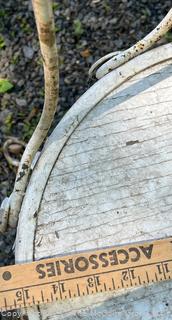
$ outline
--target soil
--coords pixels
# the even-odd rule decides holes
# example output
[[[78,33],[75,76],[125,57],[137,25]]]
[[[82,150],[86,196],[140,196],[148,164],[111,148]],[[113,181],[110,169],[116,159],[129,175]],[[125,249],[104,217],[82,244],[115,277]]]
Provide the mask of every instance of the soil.
[[[95,80],[89,80],[88,71],[91,64],[104,55],[110,52],[125,49],[146,35],[159,23],[171,7],[171,1],[157,0],[82,0],[64,0],[62,1],[54,1],[53,7],[55,19],[56,35],[60,59],[60,98],[59,102],[60,110],[56,116],[51,130],[55,127],[65,113],[77,99]],[[16,168],[8,164],[3,153],[2,146],[9,137],[15,137],[27,143],[32,134],[41,113],[44,99],[44,84],[42,64],[31,1],[12,0],[4,1],[0,0],[0,78],[8,79],[13,86],[9,91],[0,95],[0,202],[11,193],[13,186],[16,172]],[[5,235],[0,235],[0,266],[14,263],[14,256],[12,248],[15,236],[15,230],[8,230]],[[172,36],[169,31],[163,41],[172,41]],[[12,157],[16,156],[12,149]],[[10,317],[2,317],[2,319],[10,319]],[[21,150],[17,156],[21,157]]]

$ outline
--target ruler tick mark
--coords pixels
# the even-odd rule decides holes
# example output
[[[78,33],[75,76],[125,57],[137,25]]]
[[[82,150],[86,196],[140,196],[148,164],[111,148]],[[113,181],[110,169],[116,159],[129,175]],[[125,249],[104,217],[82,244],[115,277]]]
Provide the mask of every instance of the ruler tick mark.
[[[41,294],[42,302],[44,302],[44,295],[42,290],[41,289]]]
[[[98,292],[97,285],[97,281],[95,275],[94,277],[94,281],[96,292]]]
[[[4,298],[4,303],[6,309],[7,307],[7,302],[6,298]]]
[[[130,287],[134,287],[140,285],[146,286],[150,283],[158,282],[172,279],[172,259],[168,244],[169,238],[166,239],[151,241],[151,246],[154,245],[154,258],[150,257],[150,260],[145,262],[145,258],[140,257],[139,263],[137,265],[131,261],[124,266],[119,263],[119,265],[114,267],[109,264],[108,268],[103,270],[98,268],[95,273],[89,270],[83,275],[76,271],[74,275],[68,275],[64,268],[61,271],[60,277],[57,275],[50,279],[47,275],[42,282],[38,279],[32,278],[33,271],[31,263],[24,265],[26,269],[26,275],[31,273],[30,277],[23,277],[16,288],[16,281],[9,286],[7,281],[5,286],[0,289],[0,300],[3,305],[0,305],[0,310],[10,310],[43,303],[61,300],[93,294],[97,292],[103,292]],[[16,269],[17,271],[10,273],[16,275],[21,273],[24,267],[19,265]],[[51,263],[61,262],[58,257],[54,257]],[[58,289],[53,292],[50,288],[54,285]],[[49,263],[48,257],[47,259],[42,259],[42,263]],[[88,258],[91,253],[86,252],[84,256]],[[129,251],[130,244],[123,248]],[[134,246],[140,250],[139,244],[134,244]],[[40,262],[32,262],[35,263],[34,269]],[[13,270],[12,266],[8,266],[8,270]],[[109,248],[104,248],[105,252],[108,252]],[[68,256],[62,258],[67,260]],[[147,247],[147,241],[144,245]],[[11,300],[12,304],[8,304]],[[86,282],[88,278],[90,281]]]
[[[155,278],[158,283],[158,278],[156,272],[155,273]]]
[[[71,290],[70,289],[68,290],[69,296],[71,299]]]
[[[147,282],[149,283],[150,282],[148,272],[146,271]]]
[[[62,301],[62,295],[60,283],[59,284],[59,290],[60,298]]]
[[[112,282],[113,288],[115,291],[115,285],[114,278],[112,276]]]
[[[78,283],[77,284],[77,288],[78,296],[80,296],[80,291]]]
[[[130,285],[132,288],[133,284],[131,278],[130,279]]]
[[[14,301],[14,306],[16,309],[17,306],[15,298]]]

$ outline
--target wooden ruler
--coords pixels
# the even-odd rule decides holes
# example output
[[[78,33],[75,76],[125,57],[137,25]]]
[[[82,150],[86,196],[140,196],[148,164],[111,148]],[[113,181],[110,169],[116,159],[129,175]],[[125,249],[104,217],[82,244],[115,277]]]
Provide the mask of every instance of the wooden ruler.
[[[102,249],[65,256],[60,256],[41,260],[29,263],[4,267],[0,267],[0,312],[13,309],[68,299],[83,296],[120,290],[138,286],[143,286],[161,281],[172,279],[172,237],[164,239],[110,247]]]

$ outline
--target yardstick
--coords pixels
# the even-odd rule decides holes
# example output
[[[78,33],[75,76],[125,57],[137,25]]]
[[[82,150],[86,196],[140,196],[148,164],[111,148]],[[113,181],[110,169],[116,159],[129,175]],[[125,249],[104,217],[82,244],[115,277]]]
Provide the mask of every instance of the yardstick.
[[[2,267],[0,269],[0,312],[8,310],[57,301],[109,291],[114,291],[139,286],[143,286],[161,281],[170,280],[172,277],[172,237],[169,238],[109,247],[92,251],[44,259],[28,263]]]

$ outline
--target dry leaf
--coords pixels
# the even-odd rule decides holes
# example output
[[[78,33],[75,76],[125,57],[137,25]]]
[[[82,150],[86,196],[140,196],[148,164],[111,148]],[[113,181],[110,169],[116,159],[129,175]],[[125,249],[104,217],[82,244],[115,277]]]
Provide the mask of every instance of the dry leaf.
[[[80,52],[80,53],[83,58],[86,58],[90,56],[91,54],[90,50],[88,49],[86,49]]]

